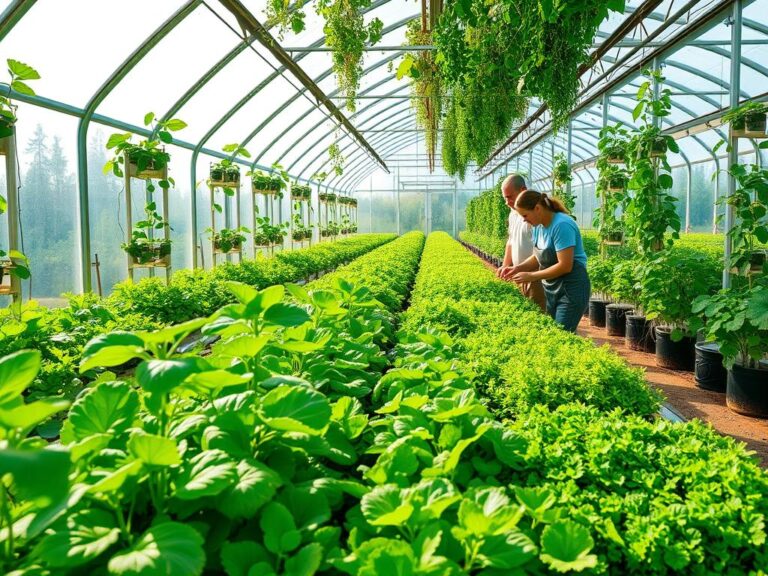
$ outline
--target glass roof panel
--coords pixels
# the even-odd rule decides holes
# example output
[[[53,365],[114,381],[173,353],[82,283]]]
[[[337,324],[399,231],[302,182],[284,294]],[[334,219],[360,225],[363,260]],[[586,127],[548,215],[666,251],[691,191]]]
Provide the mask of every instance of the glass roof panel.
[[[237,40],[230,30],[226,27],[204,7],[199,7],[182,22],[147,55],[117,86],[98,109],[98,113],[139,123],[145,113],[151,110],[160,115],[164,114],[189,87],[193,85],[200,77],[236,46]],[[207,117],[199,118],[183,117],[188,124],[201,124]],[[204,37],[206,42],[198,41]]]
[[[133,0],[129,9],[125,2],[113,0],[94,2],[90,0],[38,0],[2,41],[0,48],[0,59],[13,58],[31,65],[40,72],[41,79],[34,82],[34,89],[39,95],[83,107],[103,83],[138,46],[164,21],[185,3],[179,0],[158,3],[154,0]]]
[[[208,130],[240,100],[273,70],[264,60],[250,49],[246,49],[224,68],[209,82],[204,86],[182,107],[177,116],[188,121],[189,125],[181,134],[183,139],[194,142],[202,138]]]
[[[296,82],[291,83],[286,78],[278,77],[267,86],[255,95],[228,119],[217,132],[213,134],[208,144],[211,148],[219,149],[225,144],[235,142],[242,142],[250,132],[260,124],[273,112],[292,96],[296,94]]]

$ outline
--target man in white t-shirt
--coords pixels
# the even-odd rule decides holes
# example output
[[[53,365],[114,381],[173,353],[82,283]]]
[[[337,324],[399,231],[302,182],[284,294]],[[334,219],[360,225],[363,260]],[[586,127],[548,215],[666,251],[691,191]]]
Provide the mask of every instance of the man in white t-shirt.
[[[506,177],[501,186],[501,191],[507,205],[510,209],[509,220],[509,234],[502,266],[497,269],[497,277],[506,279],[507,273],[512,266],[522,263],[533,254],[532,229],[514,209],[515,202],[519,194],[527,189],[524,178],[516,173]],[[540,307],[542,311],[546,311],[546,299],[541,280],[517,284],[522,293]]]

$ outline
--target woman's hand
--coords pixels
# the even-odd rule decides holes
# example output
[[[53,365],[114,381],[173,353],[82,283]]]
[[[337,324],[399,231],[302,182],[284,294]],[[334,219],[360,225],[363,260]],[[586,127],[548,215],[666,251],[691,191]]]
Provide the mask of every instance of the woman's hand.
[[[500,277],[504,280],[510,281],[514,275],[518,273],[519,269],[519,266],[508,266],[510,267],[505,267]]]
[[[532,272],[517,272],[512,276],[512,280],[518,283],[528,283],[534,280]]]

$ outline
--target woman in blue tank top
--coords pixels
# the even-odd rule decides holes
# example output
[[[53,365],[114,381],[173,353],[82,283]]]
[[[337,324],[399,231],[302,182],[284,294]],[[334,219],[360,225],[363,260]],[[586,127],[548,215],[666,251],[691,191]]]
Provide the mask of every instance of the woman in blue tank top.
[[[586,267],[587,261],[579,228],[560,201],[533,190],[527,190],[519,195],[515,204],[515,209],[525,221],[533,226],[534,254],[525,261],[509,270],[506,276],[517,282],[528,282],[542,279],[547,301],[547,313],[566,330],[574,332],[589,302],[591,287]]]

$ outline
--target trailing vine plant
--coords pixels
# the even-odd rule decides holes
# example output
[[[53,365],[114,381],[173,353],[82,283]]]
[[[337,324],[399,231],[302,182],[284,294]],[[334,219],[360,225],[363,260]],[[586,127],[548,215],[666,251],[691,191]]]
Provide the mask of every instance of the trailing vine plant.
[[[638,89],[637,98],[638,102],[633,112],[633,119],[642,125],[631,137],[628,149],[631,175],[628,185],[631,197],[627,203],[625,220],[628,232],[636,242],[641,254],[648,255],[672,244],[679,237],[680,219],[675,206],[677,199],[669,192],[674,186],[666,151],[679,152],[678,145],[671,136],[662,134],[659,119],[671,114],[671,92],[667,87],[655,95],[654,83],[663,83],[664,78],[659,71],[647,71],[643,72],[646,78]],[[664,237],[670,229],[672,236]]]
[[[363,70],[362,63],[365,44],[376,44],[382,37],[383,23],[377,18],[373,18],[370,22],[366,22],[362,11],[371,6],[372,0],[315,0],[314,5],[317,14],[325,20],[324,30],[326,46],[331,47],[333,68],[336,75],[339,90],[346,99],[346,108],[353,112],[356,108],[355,100]],[[266,10],[267,17],[276,24],[281,39],[289,28],[295,33],[301,32],[305,26],[304,19],[306,14],[301,10],[290,10],[288,2],[281,0],[269,0]]]
[[[578,98],[580,67],[588,64],[588,52],[598,27],[611,10],[624,11],[624,0],[613,0],[606,2],[590,1],[581,3],[559,2],[541,2],[537,0],[504,0],[490,4],[479,0],[447,3],[433,37],[445,92],[453,100],[456,141],[455,146],[466,146],[455,151],[443,143],[444,164],[453,164],[453,174],[462,174],[471,160],[479,164],[486,160],[495,146],[508,136],[513,123],[526,115],[528,97],[536,97],[547,103],[555,130],[564,126]],[[446,162],[445,154],[453,156]]]
[[[433,173],[435,166],[435,158],[443,100],[443,84],[434,54],[430,51],[407,52],[397,71],[396,76],[398,81],[407,75],[411,81],[411,105],[415,112],[417,125],[424,130],[429,171]],[[407,24],[406,35],[406,45],[432,45],[432,32],[422,28],[424,20],[414,19]]]
[[[560,153],[555,155],[554,159],[553,174],[553,195],[561,201],[571,214],[575,206],[575,198],[570,189],[569,184],[573,178],[571,174],[571,168],[564,154]]]
[[[601,241],[603,255],[605,242],[614,242],[623,240],[624,226],[622,215],[627,198],[626,189],[628,180],[627,169],[630,132],[620,124],[605,127],[599,132],[597,167],[599,175],[597,183],[597,193],[600,200],[600,205],[595,214],[593,224],[598,231]]]

